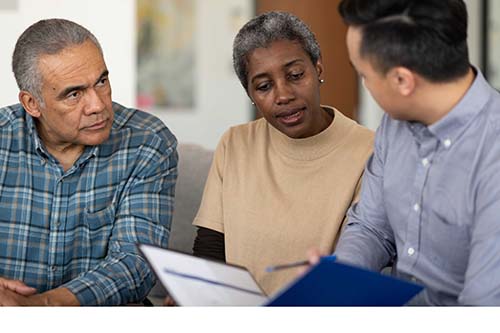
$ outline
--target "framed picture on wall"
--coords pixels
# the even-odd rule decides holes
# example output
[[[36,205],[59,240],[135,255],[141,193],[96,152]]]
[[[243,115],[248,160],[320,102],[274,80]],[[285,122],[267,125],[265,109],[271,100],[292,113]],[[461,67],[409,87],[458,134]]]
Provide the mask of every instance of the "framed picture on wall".
[[[165,110],[188,111],[195,109],[195,94],[196,90],[195,77],[195,0],[137,0],[137,108],[148,110]]]
[[[483,0],[483,26],[484,34],[483,63],[485,75],[490,84],[498,90],[500,91],[500,14],[500,1],[494,0]]]

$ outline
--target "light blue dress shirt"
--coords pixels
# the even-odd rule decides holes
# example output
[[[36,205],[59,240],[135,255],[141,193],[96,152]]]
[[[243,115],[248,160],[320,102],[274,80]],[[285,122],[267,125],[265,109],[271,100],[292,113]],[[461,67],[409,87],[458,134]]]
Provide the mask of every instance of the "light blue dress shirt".
[[[348,212],[348,223],[339,241],[336,252],[339,260],[374,270],[379,270],[394,261],[396,274],[424,285],[426,289],[420,297],[424,304],[445,305],[500,305],[500,94],[492,88],[478,70],[474,82],[463,98],[445,117],[430,126],[391,119],[385,114],[376,136],[374,153],[367,163],[362,184],[360,201]]]

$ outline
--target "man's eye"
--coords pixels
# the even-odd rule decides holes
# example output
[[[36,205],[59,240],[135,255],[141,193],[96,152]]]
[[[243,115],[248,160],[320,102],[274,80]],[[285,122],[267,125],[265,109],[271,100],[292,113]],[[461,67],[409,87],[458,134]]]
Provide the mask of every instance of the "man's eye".
[[[81,92],[79,91],[74,91],[70,93],[67,96],[68,99],[76,99],[80,96]]]
[[[107,76],[106,78],[102,78],[98,83],[98,85],[103,86],[101,85],[105,85],[108,79]]]

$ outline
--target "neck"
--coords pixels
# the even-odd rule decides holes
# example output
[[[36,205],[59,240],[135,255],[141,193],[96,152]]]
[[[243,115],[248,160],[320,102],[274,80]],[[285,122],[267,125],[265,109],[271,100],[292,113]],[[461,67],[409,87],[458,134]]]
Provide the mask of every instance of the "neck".
[[[428,126],[433,124],[441,119],[449,113],[459,102],[465,95],[475,79],[475,74],[471,67],[466,75],[455,81],[447,83],[435,84],[437,83],[429,83],[422,87],[420,93],[415,96],[417,107],[415,108],[418,121]]]
[[[317,119],[316,126],[316,130],[312,136],[318,134],[322,132],[327,128],[329,127],[332,122],[334,118],[334,114],[332,110],[329,110],[324,108],[320,106],[320,109],[319,116]]]
[[[84,146],[78,145],[71,145],[63,147],[62,146],[58,147],[51,147],[46,145],[48,152],[60,163],[63,168],[65,172],[70,169],[82,154],[85,148]]]
[[[65,172],[70,169],[82,154],[86,146],[72,143],[63,143],[53,139],[49,134],[49,133],[43,130],[42,125],[41,127],[37,121],[37,130],[41,140],[49,153],[60,163],[63,168]]]

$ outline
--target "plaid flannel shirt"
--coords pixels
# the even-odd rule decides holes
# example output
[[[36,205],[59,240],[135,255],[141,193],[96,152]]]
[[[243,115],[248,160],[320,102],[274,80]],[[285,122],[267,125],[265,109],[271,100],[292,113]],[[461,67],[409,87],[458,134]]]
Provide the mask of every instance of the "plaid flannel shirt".
[[[167,247],[173,209],[175,184],[177,176],[177,140],[164,124],[152,115],[113,103],[115,117],[109,139],[98,146],[89,146],[71,168],[64,172],[61,166],[45,149],[36,131],[34,121],[19,104],[0,109],[0,277],[18,279],[42,292],[59,287],[68,288],[83,305],[114,305],[142,301],[154,284],[154,277],[149,267],[136,248],[136,243],[144,243]]]

